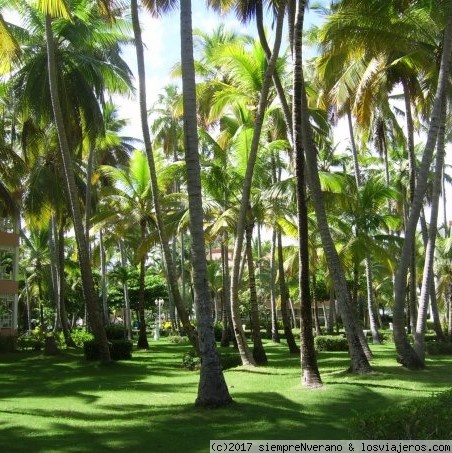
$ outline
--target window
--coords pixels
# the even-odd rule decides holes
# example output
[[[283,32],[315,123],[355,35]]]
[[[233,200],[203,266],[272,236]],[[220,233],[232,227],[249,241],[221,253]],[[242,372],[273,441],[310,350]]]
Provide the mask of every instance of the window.
[[[14,299],[14,295],[0,295],[0,328],[13,328],[13,313]]]

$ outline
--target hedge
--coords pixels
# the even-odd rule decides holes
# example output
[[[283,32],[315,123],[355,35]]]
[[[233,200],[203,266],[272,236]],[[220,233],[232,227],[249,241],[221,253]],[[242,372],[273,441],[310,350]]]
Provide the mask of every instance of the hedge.
[[[351,437],[357,439],[371,439],[376,440],[395,439],[409,439],[425,440],[452,439],[452,389],[427,398],[423,398],[404,404],[395,405],[384,410],[354,418],[351,425]]]
[[[110,354],[112,360],[127,360],[132,358],[132,354],[133,342],[126,340],[112,340],[108,342]],[[100,359],[100,353],[98,343],[94,340],[84,341],[84,355],[87,360],[92,361]]]
[[[347,340],[346,338],[341,336],[327,335],[319,335],[314,338],[314,343],[316,351],[349,351]]]

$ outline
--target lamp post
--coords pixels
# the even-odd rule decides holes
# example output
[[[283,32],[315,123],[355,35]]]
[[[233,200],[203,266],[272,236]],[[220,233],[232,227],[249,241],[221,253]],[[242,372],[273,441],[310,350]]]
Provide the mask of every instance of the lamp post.
[[[159,340],[160,338],[160,330],[161,312],[161,308],[164,303],[164,300],[162,299],[158,299],[154,301],[158,309],[158,316],[155,323],[154,338],[154,340]]]

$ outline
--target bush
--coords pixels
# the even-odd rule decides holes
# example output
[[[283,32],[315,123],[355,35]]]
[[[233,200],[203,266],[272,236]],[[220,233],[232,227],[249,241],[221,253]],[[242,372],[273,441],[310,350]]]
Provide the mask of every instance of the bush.
[[[119,360],[127,360],[132,358],[132,354],[133,342],[126,340],[113,340],[108,342],[109,347],[111,359],[116,361]],[[100,353],[98,343],[94,339],[84,342],[84,355],[86,360],[91,361],[100,360]]]
[[[168,341],[171,343],[178,344],[184,343],[188,343],[189,341],[188,337],[184,337],[176,334],[173,334],[168,337]]]
[[[45,338],[45,334],[41,332],[39,328],[37,328],[32,331],[26,333],[17,338],[17,345],[18,349],[23,350],[28,350],[41,351],[44,347]]]
[[[98,344],[95,339],[91,339],[91,340],[86,341],[83,343],[84,355],[86,360],[91,361],[99,360],[100,358],[100,354]]]
[[[128,360],[132,358],[132,354],[133,342],[126,340],[112,340],[109,344],[111,359],[116,361],[119,360]]]
[[[448,391],[436,394],[429,398],[425,398],[401,405],[396,405],[385,410],[371,414],[367,414],[358,418],[353,419],[351,427],[351,437],[357,439],[415,439],[419,440],[444,439],[452,439],[452,412],[449,407],[452,407],[452,389]]]
[[[448,342],[429,341],[425,341],[425,350],[428,355],[452,355],[452,343]]]
[[[17,337],[13,335],[6,335],[4,336],[0,336],[0,353],[11,352],[13,352],[16,348],[16,343]]]
[[[119,340],[125,340],[127,337],[127,333],[125,328],[124,325],[120,324],[114,324],[107,326],[105,329],[108,341]]]
[[[71,332],[71,337],[77,347],[82,348],[84,348],[84,343],[94,339],[94,336],[84,328],[80,329],[76,329]]]
[[[195,351],[193,350],[189,350],[184,353],[182,359],[182,366],[187,369],[192,371],[199,370],[201,366],[201,361],[200,357],[197,356]]]
[[[314,337],[314,343],[316,351],[349,351],[348,344],[346,338],[341,336],[322,335]]]
[[[223,370],[227,370],[228,369],[243,365],[240,356],[237,352],[238,351],[233,351],[230,353],[225,353],[223,349],[220,354],[220,360]]]

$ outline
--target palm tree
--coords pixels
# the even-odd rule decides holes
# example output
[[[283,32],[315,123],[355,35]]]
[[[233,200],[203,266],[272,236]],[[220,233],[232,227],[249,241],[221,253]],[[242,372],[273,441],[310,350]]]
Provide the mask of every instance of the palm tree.
[[[127,224],[132,230],[135,225],[139,225],[140,242],[138,247],[142,247],[145,243],[148,233],[149,226],[153,223],[150,218],[152,214],[152,206],[149,198],[150,192],[150,175],[147,158],[143,152],[136,150],[131,154],[127,169],[110,166],[100,166],[99,171],[109,178],[113,186],[113,190],[105,188],[106,195],[104,199],[108,205],[107,211],[103,217],[102,222],[114,222],[118,224]],[[140,266],[139,289],[139,314],[140,330],[137,346],[144,349],[149,347],[147,339],[144,311],[144,282],[146,259],[146,253],[137,249],[136,258]]]
[[[198,343],[196,331],[190,322],[188,314],[179,291],[175,266],[164,225],[159,192],[156,169],[147,117],[145,71],[142,40],[138,14],[138,7],[137,0],[131,0],[131,9],[135,40],[135,47],[137,55],[138,75],[141,123],[144,142],[150,172],[151,180],[152,195],[159,237],[164,256],[166,269],[174,303],[177,309],[180,320],[193,346],[198,350]],[[156,5],[160,8],[164,8],[165,5]]]
[[[187,172],[187,188],[189,199],[190,230],[192,239],[192,259],[195,305],[198,327],[199,348],[201,357],[201,363],[200,378],[196,403],[199,406],[221,406],[231,402],[216,348],[213,326],[213,321],[207,275],[206,253],[204,239],[201,182],[198,149],[198,141],[196,107],[196,91],[193,52],[193,44],[191,6],[191,0],[181,0],[180,5],[181,62],[183,95],[184,117],[185,157]]]
[[[444,111],[446,108],[446,99],[444,96],[442,107],[442,123],[438,133],[437,144],[437,149],[432,192],[432,203],[430,217],[430,222],[426,247],[421,291],[416,329],[414,335],[414,349],[421,360],[425,361],[424,337],[426,325],[426,318],[429,301],[429,297],[431,293],[434,275],[433,270],[438,218],[439,202],[441,192],[445,151],[445,126],[446,116]]]
[[[68,31],[60,24],[71,24],[71,12],[68,6],[62,2],[52,3],[41,2],[39,6],[45,18],[46,55],[48,75],[48,82],[53,118],[56,127],[59,144],[60,155],[63,169],[66,193],[68,197],[77,245],[85,299],[90,319],[90,323],[99,347],[101,361],[106,362],[110,361],[110,355],[106,336],[95,292],[88,244],[86,238],[81,207],[74,175],[72,151],[73,147],[73,136],[69,134],[69,125],[76,125],[78,118],[73,115],[67,115],[64,109],[67,105],[68,98],[62,98],[67,102],[63,103],[59,91],[65,87],[65,80],[60,76],[71,73],[66,66],[58,66],[62,60],[56,58],[61,49],[56,44],[53,27],[53,21],[59,22],[61,30]],[[91,95],[91,110],[83,110],[90,113],[100,112],[94,95]],[[103,123],[88,116],[83,119],[93,120],[92,126]],[[80,18],[75,16],[74,25],[85,23]],[[88,129],[88,134],[93,133],[94,129]],[[85,65],[84,70],[89,70]]]
[[[368,373],[371,369],[364,348],[368,347],[361,342],[356,323],[350,305],[350,300],[345,277],[328,225],[317,165],[317,153],[312,137],[312,132],[308,116],[306,92],[301,62],[302,54],[302,44],[301,40],[305,7],[307,2],[300,0],[297,3],[297,12],[294,37],[295,41],[293,46],[295,58],[294,79],[301,83],[297,86],[297,91],[294,91],[293,114],[301,124],[302,142],[305,153],[309,186],[312,196],[312,201],[316,214],[320,234],[327,259],[330,272],[333,278],[335,289],[347,335],[351,359],[351,371],[358,373]],[[299,107],[301,110],[298,114],[297,111]]]
[[[424,365],[407,340],[404,327],[404,290],[411,252],[415,237],[416,229],[423,203],[424,196],[427,188],[428,176],[438,134],[438,130],[442,122],[442,116],[446,113],[442,106],[446,95],[447,78],[452,62],[452,9],[450,5],[443,37],[441,61],[436,91],[432,109],[429,127],[421,164],[418,171],[418,183],[416,187],[406,228],[400,261],[395,275],[394,286],[394,310],[393,315],[394,337],[400,363],[411,369],[423,368]]]

